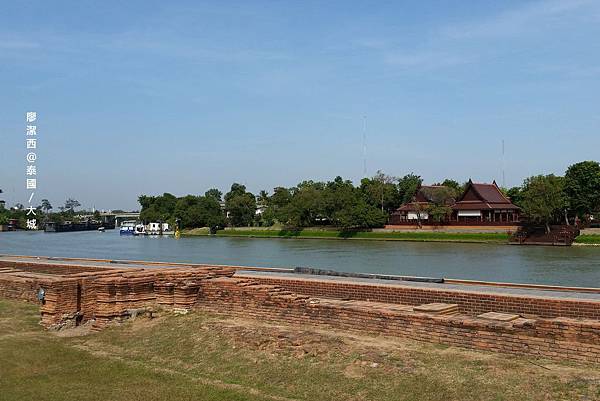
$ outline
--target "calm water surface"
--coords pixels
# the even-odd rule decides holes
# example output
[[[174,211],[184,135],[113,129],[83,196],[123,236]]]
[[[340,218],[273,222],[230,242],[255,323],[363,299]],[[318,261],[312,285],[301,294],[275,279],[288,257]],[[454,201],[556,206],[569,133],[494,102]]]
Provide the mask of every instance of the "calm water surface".
[[[381,273],[513,282],[600,287],[600,247],[525,247],[500,245],[341,240],[223,238],[199,237],[175,239],[167,237],[163,238],[119,236],[118,229],[102,233],[93,231],[69,233],[17,232],[0,232],[0,254],[10,254],[143,260],[227,264],[274,267],[286,267],[305,266],[351,272]]]

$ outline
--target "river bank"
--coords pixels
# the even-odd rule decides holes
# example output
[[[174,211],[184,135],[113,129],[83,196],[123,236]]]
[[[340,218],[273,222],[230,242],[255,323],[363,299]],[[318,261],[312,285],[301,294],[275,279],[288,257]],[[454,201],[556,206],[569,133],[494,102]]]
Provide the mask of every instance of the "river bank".
[[[221,237],[272,238],[316,239],[359,240],[431,242],[479,243],[508,244],[511,233],[501,231],[489,232],[473,230],[394,230],[379,229],[371,231],[349,232],[343,232],[335,230],[317,229],[307,229],[297,230],[253,228],[239,227],[241,228],[227,228],[223,230],[218,230],[214,236]],[[583,230],[581,235],[575,239],[574,245],[583,246],[600,246],[600,234],[595,232],[588,233],[588,230]],[[208,228],[195,228],[181,231],[183,236],[211,236]]]
[[[222,237],[276,238],[316,239],[361,240],[398,241],[431,242],[489,243],[502,244],[508,243],[510,235],[504,232],[470,232],[426,231],[406,230],[400,231],[388,230],[349,232],[333,230],[304,229],[300,230],[245,228],[228,228],[217,232],[213,236]],[[209,230],[204,228],[181,231],[183,236],[211,236]]]

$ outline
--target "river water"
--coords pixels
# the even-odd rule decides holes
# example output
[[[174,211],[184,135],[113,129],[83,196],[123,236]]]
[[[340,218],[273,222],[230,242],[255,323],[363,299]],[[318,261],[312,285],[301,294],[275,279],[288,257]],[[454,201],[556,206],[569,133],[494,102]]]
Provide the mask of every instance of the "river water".
[[[528,283],[600,287],[600,247],[527,247],[503,245],[385,241],[282,239],[204,237],[174,238],[119,236],[118,230],[111,230],[104,233],[94,231],[65,233],[21,232],[0,232],[0,254],[10,254],[94,258],[206,263],[272,267],[292,267],[301,266],[352,272],[378,273]]]

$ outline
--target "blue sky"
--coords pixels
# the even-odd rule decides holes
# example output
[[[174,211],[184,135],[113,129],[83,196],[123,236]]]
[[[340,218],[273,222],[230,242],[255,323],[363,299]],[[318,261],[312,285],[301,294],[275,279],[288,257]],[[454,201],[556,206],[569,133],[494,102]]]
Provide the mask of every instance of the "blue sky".
[[[367,166],[369,176],[379,170],[398,176],[414,171],[430,183],[449,177],[459,180],[501,181],[501,139],[506,141],[506,185],[519,185],[526,176],[541,173],[562,173],[570,163],[600,157],[600,1],[484,1],[435,1],[387,2],[185,1],[25,1],[0,3],[0,185],[9,204],[28,201],[25,186],[25,111],[38,111],[38,200],[46,196],[57,207],[68,197],[77,197],[86,208],[136,208],[139,193],[200,194],[212,186],[226,190],[234,180],[246,184],[251,191],[294,185],[304,179],[330,179],[337,175],[357,181],[362,177],[362,117],[367,116]]]

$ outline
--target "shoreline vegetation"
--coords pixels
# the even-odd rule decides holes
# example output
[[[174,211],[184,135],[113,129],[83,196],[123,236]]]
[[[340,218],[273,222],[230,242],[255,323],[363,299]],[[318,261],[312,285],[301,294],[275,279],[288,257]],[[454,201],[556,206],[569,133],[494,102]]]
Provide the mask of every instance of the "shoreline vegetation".
[[[182,229],[181,236],[201,236],[234,237],[278,239],[314,239],[347,240],[403,241],[420,242],[450,242],[496,244],[508,244],[510,236],[509,232],[467,232],[457,231],[453,232],[424,230],[423,231],[409,230],[398,231],[390,230],[346,232],[338,230],[311,228],[294,230],[275,227],[269,228],[242,227],[222,229],[211,235],[209,228]],[[600,246],[600,234],[584,234],[576,238],[575,244],[581,246]]]
[[[181,231],[181,236],[202,236],[233,237],[260,238],[318,239],[343,240],[368,240],[391,241],[436,242],[494,243],[501,244],[508,244],[510,234],[502,232],[491,232],[487,233],[477,232],[444,232],[422,231],[360,231],[346,232],[338,230],[312,229],[294,229],[272,228],[268,229],[246,228],[229,228],[222,230],[218,230],[215,234],[211,234],[208,228],[195,228]]]

